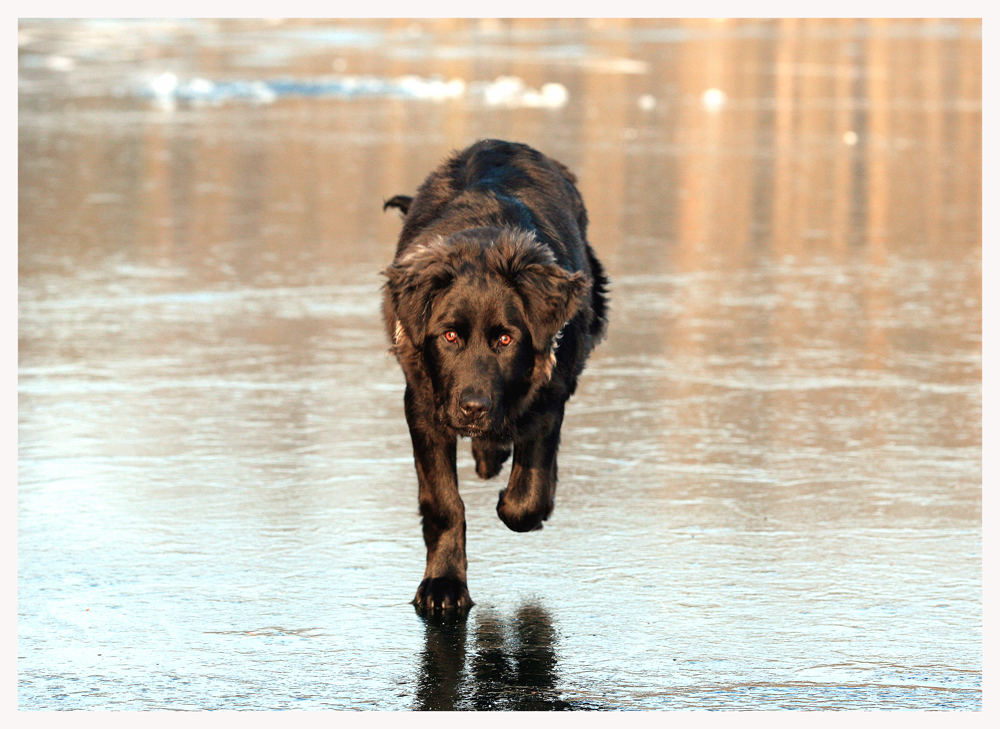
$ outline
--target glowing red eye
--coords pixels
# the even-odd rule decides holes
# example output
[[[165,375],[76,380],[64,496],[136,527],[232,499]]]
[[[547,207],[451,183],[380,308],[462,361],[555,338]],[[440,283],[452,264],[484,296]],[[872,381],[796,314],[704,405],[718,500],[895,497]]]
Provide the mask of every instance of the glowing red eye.
[[[450,343],[455,343],[458,339],[458,334],[454,331],[447,331],[444,335],[445,340]]]
[[[512,340],[511,336],[507,335],[508,334],[504,334],[499,337],[499,344],[505,347],[511,344]]]

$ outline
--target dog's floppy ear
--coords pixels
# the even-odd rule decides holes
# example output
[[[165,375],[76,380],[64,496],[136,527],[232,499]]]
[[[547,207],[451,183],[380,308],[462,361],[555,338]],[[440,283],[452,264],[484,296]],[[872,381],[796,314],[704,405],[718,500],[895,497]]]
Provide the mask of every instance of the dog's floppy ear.
[[[437,294],[453,281],[453,270],[448,266],[441,245],[420,245],[392,263],[383,273],[387,278],[386,287],[390,295],[395,315],[405,335],[418,348],[424,340],[433,302]]]
[[[558,265],[549,250],[535,241],[533,237],[522,235],[514,238],[498,242],[497,251],[498,258],[492,262],[520,295],[525,306],[528,326],[537,353],[548,353],[552,348],[553,340],[563,327],[578,311],[592,283],[582,272],[570,272]]]
[[[590,285],[581,272],[570,273],[556,264],[528,266],[520,275],[520,291],[528,313],[528,325],[537,352],[548,352],[561,329],[577,312]]]

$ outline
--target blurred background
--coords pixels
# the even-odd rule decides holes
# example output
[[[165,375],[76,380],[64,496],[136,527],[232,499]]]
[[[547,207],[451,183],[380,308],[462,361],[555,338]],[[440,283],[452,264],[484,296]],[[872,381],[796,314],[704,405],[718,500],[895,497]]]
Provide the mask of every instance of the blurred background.
[[[20,708],[345,708],[360,709],[981,708],[981,26],[978,20],[351,19],[347,20],[21,20],[18,27],[18,299],[19,305],[18,668]],[[464,446],[458,475],[468,514],[472,613],[457,624],[424,623],[408,605],[424,568],[414,474],[401,400],[404,383],[379,323],[380,270],[391,260],[401,221],[381,201],[413,191],[442,157],[485,136],[527,142],[574,170],[591,218],[589,238],[612,278],[611,325],[566,412],[556,511],[541,533],[510,534],[493,512],[507,469],[493,482],[478,482]]]

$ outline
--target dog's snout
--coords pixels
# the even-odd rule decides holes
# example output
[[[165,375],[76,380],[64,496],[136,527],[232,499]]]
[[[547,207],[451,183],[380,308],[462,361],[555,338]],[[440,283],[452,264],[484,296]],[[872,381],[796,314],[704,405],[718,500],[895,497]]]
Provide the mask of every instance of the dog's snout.
[[[480,419],[489,411],[492,405],[491,399],[487,396],[483,395],[474,394],[465,396],[461,400],[460,407],[463,414],[472,421]]]

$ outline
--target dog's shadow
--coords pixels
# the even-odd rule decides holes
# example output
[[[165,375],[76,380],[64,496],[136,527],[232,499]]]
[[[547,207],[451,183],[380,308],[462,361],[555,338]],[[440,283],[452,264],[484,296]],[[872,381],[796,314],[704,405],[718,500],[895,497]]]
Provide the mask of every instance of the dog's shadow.
[[[420,660],[415,708],[421,710],[567,710],[575,707],[558,697],[556,687],[556,637],[549,614],[536,603],[525,603],[510,618],[504,619],[488,608],[477,608],[471,617],[465,615],[425,618],[425,647]]]

